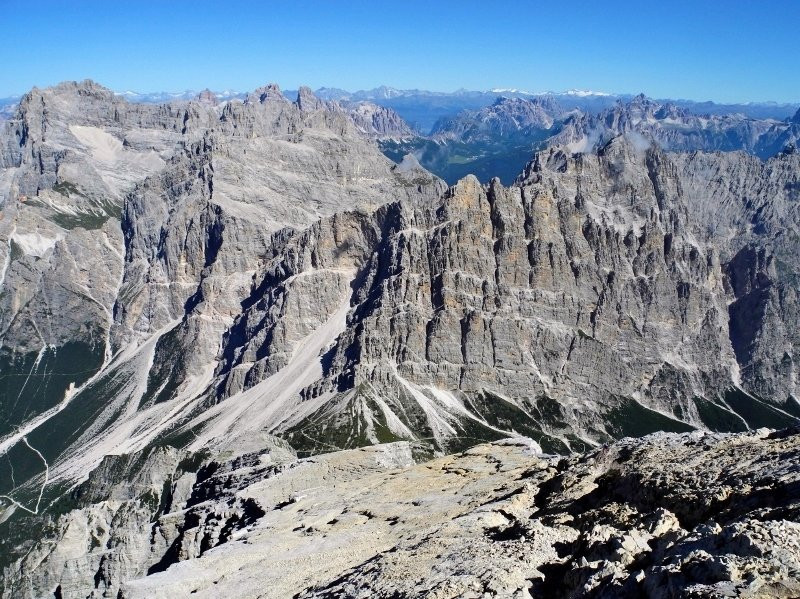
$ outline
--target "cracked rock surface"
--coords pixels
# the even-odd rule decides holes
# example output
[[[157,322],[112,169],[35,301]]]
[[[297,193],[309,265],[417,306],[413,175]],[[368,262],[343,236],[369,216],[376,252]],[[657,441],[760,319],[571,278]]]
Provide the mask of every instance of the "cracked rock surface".
[[[97,470],[82,488],[80,500],[88,504],[65,513],[22,559],[3,570],[3,597],[43,597],[60,585],[62,597],[291,597],[676,597],[796,597],[800,590],[800,436],[798,429],[774,432],[765,429],[744,434],[660,433],[640,439],[627,439],[568,459],[544,455],[531,439],[517,438],[476,446],[462,453],[415,464],[408,444],[403,442],[297,460],[280,441],[259,440],[270,449],[246,453],[230,449],[214,457],[181,458],[174,450],[139,456],[124,467],[140,472],[133,485],[115,486],[112,461]]]

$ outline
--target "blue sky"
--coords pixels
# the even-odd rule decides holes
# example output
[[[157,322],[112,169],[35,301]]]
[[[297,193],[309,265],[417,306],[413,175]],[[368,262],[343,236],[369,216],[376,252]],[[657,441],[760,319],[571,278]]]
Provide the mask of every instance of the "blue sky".
[[[386,85],[444,91],[509,87],[538,91],[578,88],[615,92],[644,92],[650,96],[725,101],[800,101],[800,0],[769,1],[719,0],[612,1],[601,2],[429,0],[365,1],[302,0],[247,2],[219,0],[186,2],[168,1],[0,0],[0,18],[5,23],[0,41],[0,97],[65,80],[91,78],[118,91],[173,91],[202,88],[247,90],[275,80],[284,88],[334,86],[352,90]]]

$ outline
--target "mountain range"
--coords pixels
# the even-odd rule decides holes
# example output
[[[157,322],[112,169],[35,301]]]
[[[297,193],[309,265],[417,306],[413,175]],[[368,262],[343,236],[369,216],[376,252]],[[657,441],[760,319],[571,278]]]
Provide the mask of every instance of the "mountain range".
[[[587,112],[597,112],[610,107],[617,101],[626,101],[633,98],[635,94],[619,94],[575,89],[558,92],[533,92],[512,88],[495,88],[483,91],[461,89],[454,92],[436,92],[418,89],[404,90],[383,85],[372,89],[352,92],[337,88],[319,87],[314,93],[320,99],[355,102],[367,101],[396,110],[401,117],[423,134],[427,134],[439,118],[452,116],[463,110],[477,110],[491,104],[499,97],[522,98],[554,98],[568,109],[577,109]],[[771,102],[725,103],[679,99],[661,99],[662,103],[671,102],[696,114],[741,114],[753,118],[781,120],[790,116],[798,109],[799,104]],[[145,103],[162,103],[194,99],[199,94],[198,90],[187,90],[180,92],[139,92],[127,90],[116,93],[130,102]],[[22,96],[0,97],[0,112],[9,115]],[[214,92],[215,96],[223,100],[244,99],[248,93],[228,89]],[[286,94],[291,100],[296,94],[296,90],[286,90]]]
[[[428,135],[386,137],[380,141],[384,153],[395,160],[408,153],[413,153],[423,166],[452,184],[467,174],[476,174],[485,183],[496,175],[506,184],[512,183],[535,151],[556,145],[565,147],[572,152],[595,150],[614,137],[622,134],[640,139],[642,144],[655,143],[667,151],[729,151],[742,150],[765,159],[786,148],[796,146],[800,135],[800,109],[792,116],[780,120],[772,118],[753,118],[741,113],[697,114],[673,101],[661,102],[640,95],[624,101],[619,99],[599,112],[585,111],[564,103],[556,96],[542,96],[533,98],[499,97],[490,105],[476,110],[464,110],[453,116],[439,118]]]
[[[744,150],[765,158],[797,141],[797,127],[787,127],[797,116],[798,105],[769,102],[734,104],[680,100],[653,100],[642,95],[618,94],[578,90],[538,93],[515,89],[499,88],[486,91],[457,90],[451,93],[381,87],[353,92],[335,88],[321,88],[314,92],[316,97],[350,108],[363,131],[379,141],[382,151],[397,163],[409,152],[427,169],[452,184],[468,174],[474,174],[485,183],[496,175],[506,184],[512,183],[533,152],[555,143],[580,144],[582,136],[592,143],[619,133],[625,128],[637,131],[671,149]],[[247,93],[228,90],[220,92],[181,92],[142,93],[127,91],[116,94],[133,103],[182,103],[205,95],[217,102],[246,99]],[[0,120],[12,116],[20,97],[0,98]],[[297,97],[297,91],[290,90],[282,92],[289,101]],[[571,129],[553,141],[548,140],[563,128]]]
[[[565,581],[564,597],[619,592],[679,575],[642,561],[643,577],[610,569],[634,564],[639,541],[694,538],[727,556],[721,528],[698,528],[718,506],[695,499],[706,492],[740,493],[722,522],[753,539],[759,518],[772,522],[796,509],[796,471],[778,472],[770,480],[748,462],[739,477],[763,485],[743,488],[725,478],[684,489],[677,474],[669,481],[681,500],[653,500],[659,486],[622,509],[613,494],[663,471],[659,448],[703,463],[704,444],[723,461],[742,447],[790,461],[797,437],[750,430],[797,426],[800,415],[800,277],[800,152],[800,112],[782,119],[695,112],[679,103],[578,93],[541,96],[469,92],[447,95],[380,90],[367,99],[334,90],[283,92],[274,84],[224,98],[208,91],[163,103],[133,102],[89,80],[29,91],[0,126],[0,490],[1,596],[152,596],[200,590],[213,597],[215,583],[194,570],[219,557],[213,575],[231,572],[229,549],[247,554],[248,534],[268,545],[270,523],[288,508],[298,524],[281,538],[296,555],[295,537],[351,526],[378,518],[375,505],[357,512],[343,495],[323,515],[302,499],[304,490],[370,476],[377,488],[406,467],[423,490],[442,481],[430,470],[514,472],[519,478],[492,477],[485,488],[454,487],[459,518],[482,520],[481,505],[500,500],[504,489],[530,476],[526,494],[491,517],[492,542],[518,541],[543,531],[549,557],[518,580],[501,583],[528,589],[560,579],[559,560],[574,559],[583,578]],[[390,582],[406,563],[372,544],[291,591],[322,596],[363,596],[365,571]],[[610,514],[609,526],[634,539],[612,558],[610,535],[591,553],[580,523],[567,524],[583,507]],[[391,101],[426,97],[451,111],[457,98],[476,102],[443,117],[423,136]],[[452,573],[463,570],[435,547],[403,540]],[[791,574],[769,573],[756,580],[792,594]],[[480,172],[449,180],[454,171],[431,166],[443,160]],[[766,484],[785,489],[779,507],[756,492]],[[646,441],[616,441],[661,431],[675,434]],[[538,512],[545,497],[559,498],[558,508]],[[428,501],[422,491],[406,499],[417,508]],[[675,559],[692,563],[691,550],[675,549]],[[795,528],[773,541],[790,548]],[[708,583],[735,580],[733,569]],[[396,529],[414,535],[418,523]],[[693,585],[687,573],[676,588]]]

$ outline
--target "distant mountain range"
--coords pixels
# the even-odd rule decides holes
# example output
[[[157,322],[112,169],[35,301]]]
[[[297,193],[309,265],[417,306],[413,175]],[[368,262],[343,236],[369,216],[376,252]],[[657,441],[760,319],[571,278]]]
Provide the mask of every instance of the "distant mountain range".
[[[565,96],[499,97],[490,105],[477,109],[465,109],[455,115],[440,118],[433,124],[430,134],[409,138],[387,137],[378,140],[385,154],[397,162],[407,153],[413,153],[422,165],[451,183],[471,173],[486,181],[497,175],[506,184],[513,182],[533,152],[548,146],[561,146],[573,153],[596,151],[617,135],[630,134],[648,144],[653,141],[668,151],[743,151],[766,159],[787,148],[796,146],[800,137],[800,111],[789,117],[756,118],[739,112],[721,113],[696,113],[692,107],[673,101],[652,100],[641,94],[629,99],[616,98],[612,104],[598,111],[578,109],[570,98],[563,100]],[[595,96],[606,101],[610,97]]]
[[[422,166],[451,184],[468,174],[474,174],[484,182],[497,175],[507,185],[514,180],[534,152],[555,142],[575,151],[593,150],[620,133],[636,132],[670,150],[683,151],[743,150],[767,159],[800,137],[796,105],[773,102],[730,104],[684,100],[656,100],[645,96],[573,89],[561,92],[531,92],[514,88],[496,88],[486,91],[460,89],[453,92],[437,92],[417,89],[403,90],[381,85],[374,89],[351,92],[343,89],[323,87],[313,92],[315,101],[335,102],[348,112],[361,133],[377,141],[385,155],[400,163],[407,154],[412,154]],[[197,99],[215,104],[236,100],[247,101],[252,94],[229,89],[218,92],[186,90],[181,92],[116,92],[116,97],[138,104],[181,104]],[[0,98],[0,120],[12,118],[20,97]],[[276,93],[291,101],[298,97],[298,90],[280,90],[275,86]]]
[[[12,96],[4,98],[0,98],[0,120],[4,120],[10,118],[13,114],[20,99],[20,96]]]
[[[455,115],[464,110],[478,110],[494,103],[498,96],[513,98],[526,98],[547,97],[555,99],[567,110],[575,109],[587,112],[598,112],[611,107],[618,101],[628,101],[634,98],[632,94],[573,89],[560,92],[532,92],[515,88],[495,88],[483,91],[460,89],[453,92],[439,92],[416,89],[403,90],[383,85],[369,90],[349,91],[340,88],[322,87],[313,92],[319,99],[355,102],[368,101],[394,110],[411,126],[421,133],[428,134],[439,119]],[[738,113],[751,118],[782,120],[793,115],[800,105],[795,103],[760,102],[738,103],[721,103],[680,99],[658,99],[661,103],[670,102],[697,115]],[[186,90],[178,92],[140,92],[128,90],[116,93],[130,102],[141,103],[161,103],[194,99],[199,94],[198,90]],[[0,120],[10,116],[21,96],[0,98]],[[223,90],[213,92],[220,100],[245,99],[248,93],[234,90]],[[297,90],[284,90],[284,94],[292,101],[297,96]]]
[[[491,105],[499,96],[511,98],[551,98],[556,100],[567,110],[576,109],[588,112],[599,111],[612,106],[618,101],[627,101],[634,98],[635,94],[572,89],[560,92],[531,92],[514,88],[496,88],[485,91],[460,89],[453,92],[435,92],[424,90],[401,90],[385,86],[352,92],[335,88],[319,88],[314,94],[328,100],[369,101],[395,109],[401,116],[424,132],[429,132],[438,118],[454,115],[453,110],[478,109]],[[752,118],[768,118],[783,119],[792,115],[800,105],[795,103],[760,102],[738,103],[722,103],[666,98],[656,100],[663,103],[670,102],[695,114],[720,114],[739,113]],[[427,108],[427,114],[419,118],[421,107]]]

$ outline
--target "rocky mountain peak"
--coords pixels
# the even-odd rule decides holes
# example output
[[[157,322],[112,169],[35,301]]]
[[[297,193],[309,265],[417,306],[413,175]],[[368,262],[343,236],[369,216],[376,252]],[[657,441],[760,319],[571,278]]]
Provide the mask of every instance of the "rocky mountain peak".
[[[533,111],[539,109],[546,111],[554,115],[563,112],[563,108],[560,104],[557,99],[549,95],[544,95],[530,98],[498,96],[492,104],[491,108],[500,109],[522,111]]]
[[[471,142],[496,137],[520,137],[533,136],[538,131],[550,129],[557,118],[562,115],[563,109],[554,98],[536,98],[532,99],[500,96],[491,105],[476,111],[463,111],[454,117],[443,117],[433,126],[432,135],[438,139],[447,139]]]
[[[403,158],[400,163],[397,164],[395,168],[396,172],[411,172],[417,170],[423,170],[417,158],[412,154],[406,154]]]
[[[795,114],[791,119],[793,123],[800,124],[800,107]]]
[[[265,86],[256,89],[247,96],[246,102],[251,103],[264,103],[272,101],[287,102],[286,98],[284,97],[278,84],[276,83],[270,83]]]
[[[391,139],[396,140],[413,138],[416,134],[413,130],[397,112],[390,108],[378,105],[371,102],[364,101],[353,104],[345,102],[344,106],[348,111],[358,130],[363,134],[369,137],[381,140]]]
[[[51,88],[47,88],[55,95],[60,95],[66,93],[73,93],[84,96],[89,95],[106,98],[114,96],[114,92],[108,88],[90,79],[86,79],[81,81],[62,82]]]
[[[653,114],[662,107],[661,103],[641,93],[636,96],[626,103],[621,103],[620,108],[623,111],[630,113],[636,112],[651,115]]]
[[[22,110],[35,109],[34,105],[40,105],[55,99],[60,99],[65,104],[85,103],[90,102],[94,103],[99,102],[113,103],[119,100],[111,90],[89,79],[81,81],[67,81],[51,87],[43,88],[34,87],[20,99],[19,106]]]
[[[626,103],[630,106],[643,106],[652,105],[656,103],[642,92],[633,97]]]
[[[519,100],[519,98],[515,98],[504,96],[498,96],[494,101],[491,106],[495,107],[509,104]]]
[[[212,105],[217,105],[219,102],[219,100],[214,92],[207,88],[198,94],[196,98],[199,102]]]
[[[749,119],[740,114],[707,114],[699,115],[673,102],[660,102],[640,94],[627,102],[618,101],[615,105],[596,114],[578,113],[568,117],[560,131],[548,140],[548,145],[567,147],[571,152],[593,152],[614,136],[625,133],[653,141],[668,151],[721,151],[742,150],[765,159],[778,153],[789,143],[796,143],[800,133],[791,122],[785,121],[776,125],[774,121]]]
[[[296,102],[301,111],[315,111],[325,106],[324,102],[318,98],[310,88],[306,86],[301,86],[298,91]]]

